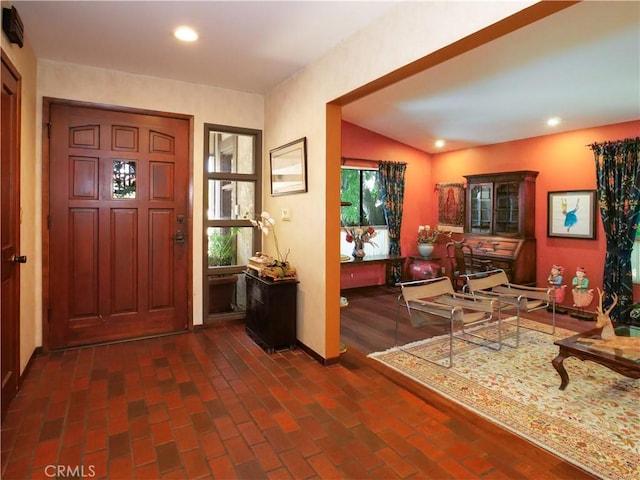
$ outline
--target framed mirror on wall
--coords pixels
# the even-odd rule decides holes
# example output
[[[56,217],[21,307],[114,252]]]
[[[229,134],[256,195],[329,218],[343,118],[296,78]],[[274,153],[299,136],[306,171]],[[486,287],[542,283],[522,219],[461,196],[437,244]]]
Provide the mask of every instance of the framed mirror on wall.
[[[270,150],[270,167],[271,195],[273,196],[307,192],[307,159],[306,136],[280,147]]]

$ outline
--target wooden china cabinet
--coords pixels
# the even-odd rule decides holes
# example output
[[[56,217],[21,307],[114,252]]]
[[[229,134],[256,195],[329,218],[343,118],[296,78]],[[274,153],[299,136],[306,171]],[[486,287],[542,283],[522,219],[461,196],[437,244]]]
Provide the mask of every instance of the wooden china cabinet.
[[[474,259],[489,260],[494,268],[503,268],[513,283],[534,285],[536,280],[535,198],[535,183],[538,172],[532,171],[516,171],[486,174],[466,175],[467,183],[465,231],[465,242],[472,248]]]

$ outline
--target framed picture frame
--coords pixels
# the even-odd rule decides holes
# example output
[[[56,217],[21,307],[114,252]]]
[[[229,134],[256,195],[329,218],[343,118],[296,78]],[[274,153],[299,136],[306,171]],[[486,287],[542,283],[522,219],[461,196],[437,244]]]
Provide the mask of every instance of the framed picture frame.
[[[596,239],[596,208],[597,204],[596,199],[596,190],[575,190],[571,191],[548,191],[548,210],[547,214],[548,218],[548,237],[571,238],[592,240]]]
[[[270,172],[271,194],[273,196],[284,195],[307,192],[307,154],[306,137],[303,137],[280,147],[270,150]]]
[[[462,233],[464,230],[464,218],[465,196],[464,183],[441,183],[436,185],[438,192],[438,229],[455,233]]]

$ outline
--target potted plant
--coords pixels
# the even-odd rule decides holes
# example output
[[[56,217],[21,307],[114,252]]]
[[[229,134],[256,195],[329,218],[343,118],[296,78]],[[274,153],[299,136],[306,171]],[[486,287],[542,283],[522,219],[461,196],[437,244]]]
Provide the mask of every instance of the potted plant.
[[[259,275],[270,278],[274,280],[295,279],[297,275],[296,270],[287,259],[289,254],[289,250],[283,259],[281,255],[275,229],[275,219],[271,217],[268,212],[264,211],[259,215],[249,212],[245,213],[244,218],[249,220],[253,226],[259,229],[263,235],[268,235],[271,231],[277,255],[275,259],[269,256],[269,263],[261,268]]]
[[[208,295],[209,313],[221,313],[233,311],[234,307],[235,293],[238,275],[232,274],[215,274],[208,276],[209,297]],[[232,227],[226,231],[219,229],[215,229],[209,234],[208,243],[208,268],[234,265],[235,244],[234,240],[239,231],[239,227]]]
[[[218,266],[227,266],[233,264],[234,250],[234,239],[239,231],[239,227],[231,227],[228,232],[224,232],[220,229],[212,231],[209,235],[208,250],[208,259],[209,267]]]

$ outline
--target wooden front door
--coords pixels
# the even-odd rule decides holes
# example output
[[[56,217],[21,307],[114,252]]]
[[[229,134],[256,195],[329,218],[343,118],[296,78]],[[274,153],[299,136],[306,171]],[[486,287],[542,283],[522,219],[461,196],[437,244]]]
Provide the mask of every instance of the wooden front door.
[[[188,309],[189,257],[188,178],[189,120],[55,103],[51,103],[49,113],[50,138],[49,143],[49,284],[48,345],[51,349],[140,337],[188,329]]]
[[[19,386],[19,344],[20,300],[19,236],[20,230],[20,147],[19,143],[20,133],[20,77],[2,53],[1,133],[0,192],[1,213],[0,218],[0,249],[1,253],[0,284],[0,323],[1,327],[0,338],[1,360],[1,418],[4,419],[10,403],[15,396]]]

